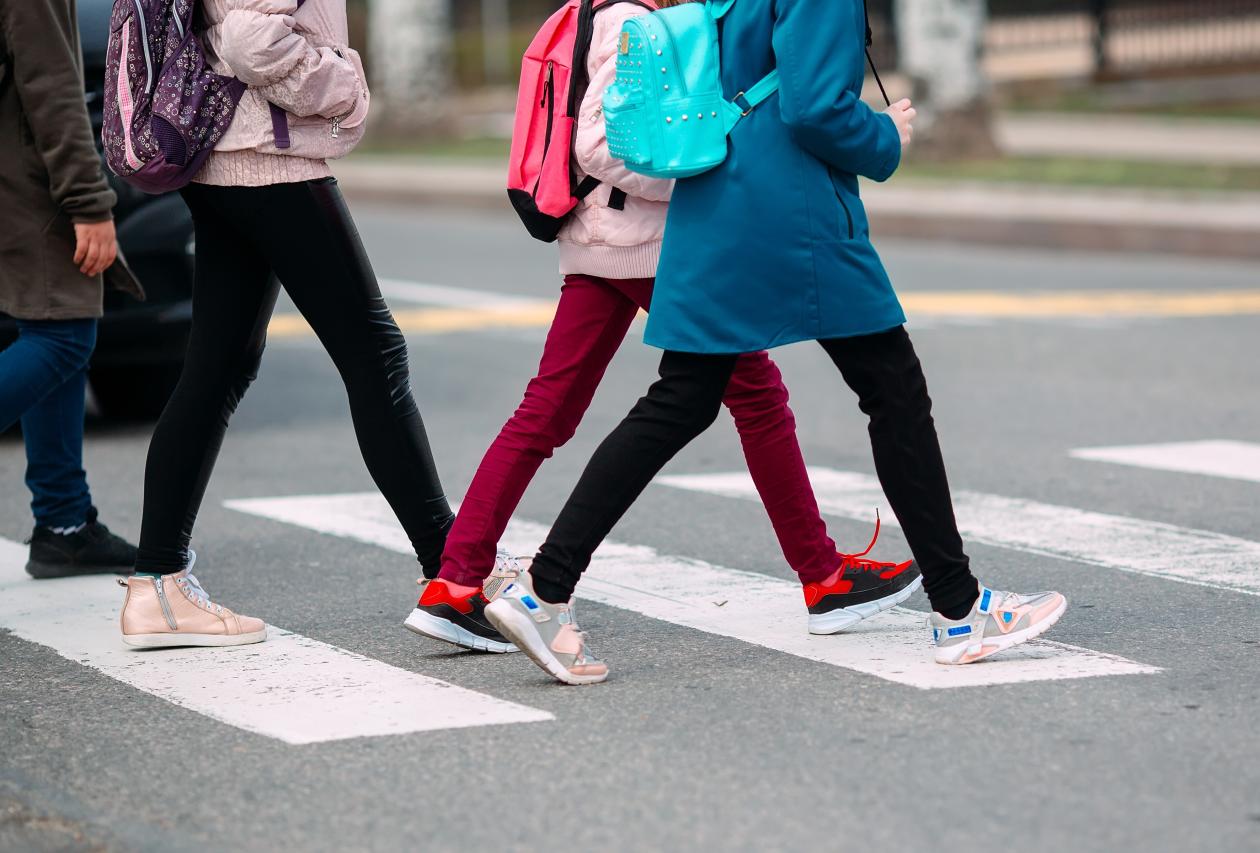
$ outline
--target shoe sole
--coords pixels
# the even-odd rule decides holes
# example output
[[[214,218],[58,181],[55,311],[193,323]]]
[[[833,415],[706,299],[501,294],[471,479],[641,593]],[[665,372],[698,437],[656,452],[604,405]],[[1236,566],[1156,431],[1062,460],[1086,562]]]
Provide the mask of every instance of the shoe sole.
[[[960,659],[966,655],[966,645],[962,646],[962,652],[943,659],[938,652],[935,657],[937,664],[958,666],[971,664],[984,660],[1000,652],[1028,642],[1044,634],[1057,623],[1065,612],[1068,604],[1066,596],[1056,609],[1044,619],[1024,630],[1007,635],[989,638],[981,646],[992,644],[994,649],[964,662]]]
[[[265,628],[260,631],[234,635],[177,634],[169,633],[123,635],[122,640],[126,645],[138,648],[220,647],[254,644],[267,640],[267,632]]]
[[[908,600],[921,585],[923,579],[919,578],[914,579],[907,587],[889,596],[827,613],[808,616],[808,632],[815,635],[830,635],[842,632],[869,618],[876,616]]]
[[[499,599],[488,605],[485,611],[487,617],[504,636],[509,638],[537,665],[557,680],[570,685],[583,685],[603,682],[607,677],[607,672],[597,676],[587,676],[575,675],[565,668],[549,649],[530,618],[518,612],[509,602]]]
[[[127,576],[133,573],[133,566],[88,565],[84,566],[71,566],[64,564],[51,564],[32,561],[28,561],[25,567],[27,574],[35,579],[53,579],[82,576],[110,574]]]
[[[417,608],[409,616],[404,623],[404,627],[416,634],[471,650],[500,654],[517,652],[518,648],[514,645],[481,637],[447,620],[439,618]]]

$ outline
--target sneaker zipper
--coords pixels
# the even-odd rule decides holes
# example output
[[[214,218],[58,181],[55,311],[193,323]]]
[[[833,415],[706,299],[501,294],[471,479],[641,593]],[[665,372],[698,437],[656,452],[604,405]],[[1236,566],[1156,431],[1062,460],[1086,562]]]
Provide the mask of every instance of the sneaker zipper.
[[[167,623],[172,631],[178,631],[178,626],[171,609],[164,588],[164,577],[152,578],[156,590],[158,599]]]

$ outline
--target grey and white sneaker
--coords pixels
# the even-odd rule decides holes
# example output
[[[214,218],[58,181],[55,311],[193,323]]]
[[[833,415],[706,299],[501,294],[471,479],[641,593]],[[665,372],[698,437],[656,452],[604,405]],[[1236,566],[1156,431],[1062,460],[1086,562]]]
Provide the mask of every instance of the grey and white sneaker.
[[[526,558],[518,558],[513,556],[501,547],[497,552],[494,567],[490,575],[483,584],[483,591],[487,600],[492,601],[496,599],[506,587],[518,578],[523,570],[521,560]]]
[[[970,613],[962,620],[949,620],[937,613],[932,613],[929,620],[936,646],[934,659],[941,664],[966,664],[981,660],[1001,651],[1029,641],[1045,633],[1060,619],[1067,607],[1067,599],[1058,592],[1046,592],[1023,595],[1010,592],[997,591],[981,586],[980,593]]]
[[[534,592],[529,572],[524,572],[484,609],[486,617],[500,632],[539,666],[559,681],[574,685],[597,683],[607,679],[608,666],[589,655],[586,645],[586,636],[577,626],[572,604],[551,604],[544,601]]]

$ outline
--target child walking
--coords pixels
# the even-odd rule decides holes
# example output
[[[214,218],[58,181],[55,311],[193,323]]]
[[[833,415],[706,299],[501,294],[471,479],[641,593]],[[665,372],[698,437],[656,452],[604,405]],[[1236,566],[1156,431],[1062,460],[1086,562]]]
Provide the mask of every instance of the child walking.
[[[421,416],[411,392],[406,343],[380,293],[374,272],[327,160],[349,153],[368,113],[369,97],[358,56],[347,47],[346,0],[202,0],[203,40],[214,69],[249,84],[227,132],[192,183],[181,190],[195,223],[196,249],[192,331],[182,376],[153,433],[145,473],[143,521],[135,576],[129,579],[121,617],[123,641],[132,646],[223,646],[262,642],[268,634],[262,620],[237,614],[211,600],[192,573],[191,531],[233,412],[257,374],[274,305],[282,285],[333,360],[344,383],[361,454],[373,478],[404,527],[425,570],[435,574],[453,514],[444,495]],[[277,110],[287,124],[287,140],[278,131]]]
[[[679,183],[674,194],[646,340],[663,350],[659,380],[599,447],[529,569],[486,609],[488,619],[556,679],[569,683],[602,681],[608,668],[591,656],[568,603],[592,553],[660,469],[714,420],[729,383],[753,351],[799,341],[818,340],[867,415],[877,474],[907,537],[932,607],[930,622],[940,664],[971,663],[1042,634],[1062,616],[1067,602],[1058,592],[1018,595],[981,586],[972,575],[956,523],[923,372],[903,323],[904,314],[870,238],[856,176],[882,181],[892,176],[910,139],[914,110],[903,100],[881,115],[863,104],[865,14],[861,0],[738,0],[722,22],[722,84],[728,96],[778,68],[781,89],[734,128],[728,159],[716,169]]]
[[[574,159],[582,171],[602,184],[586,198],[559,236],[560,268],[564,282],[557,311],[545,344],[538,373],[528,384],[522,402],[484,456],[449,533],[437,579],[428,583],[405,625],[414,632],[467,648],[499,653],[517,650],[486,618],[485,606],[517,571],[510,558],[496,555],[496,546],[524,492],[544,460],[572,437],[639,309],[649,310],[673,184],[636,175],[609,154],[602,112],[602,94],[614,79],[619,37],[624,20],[648,11],[636,3],[617,3],[596,13],[587,70],[590,82],[578,114]],[[718,397],[732,413],[750,470],[785,556],[803,584],[810,632],[833,634],[908,598],[920,583],[914,562],[888,563],[838,553],[822,522],[797,441],[794,419],[778,368],[765,352],[753,351],[734,359]],[[602,678],[606,670],[592,662],[585,675]],[[664,408],[688,405],[683,397],[665,401]],[[618,191],[626,197],[619,210],[610,203]],[[608,485],[614,492],[634,479]],[[500,581],[485,584],[493,570]]]

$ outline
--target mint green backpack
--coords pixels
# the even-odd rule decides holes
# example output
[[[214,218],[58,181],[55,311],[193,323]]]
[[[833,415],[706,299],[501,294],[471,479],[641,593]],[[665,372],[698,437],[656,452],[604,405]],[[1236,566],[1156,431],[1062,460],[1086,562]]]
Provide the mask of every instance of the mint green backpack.
[[[621,35],[615,81],[605,93],[603,107],[610,152],[635,172],[657,178],[687,178],[720,166],[727,157],[727,137],[738,123],[780,88],[777,69],[729,101],[723,96],[720,72],[720,51],[717,22],[727,14],[737,0],[710,0],[704,3],[688,3],[626,20]]]

